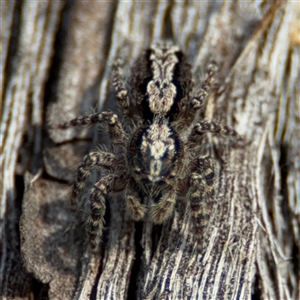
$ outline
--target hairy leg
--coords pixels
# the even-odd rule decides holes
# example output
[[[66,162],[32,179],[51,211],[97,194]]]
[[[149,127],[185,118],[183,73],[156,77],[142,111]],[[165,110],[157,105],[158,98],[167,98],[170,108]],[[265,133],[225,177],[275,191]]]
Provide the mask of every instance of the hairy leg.
[[[136,191],[137,191],[136,185],[133,183],[131,183],[126,187],[125,198],[126,207],[129,213],[133,220],[137,221],[141,220],[144,216],[146,211],[146,206],[141,203],[141,199]]]
[[[118,102],[121,108],[123,115],[127,120],[130,124],[135,120],[135,124],[140,123],[138,124],[142,124],[143,120],[142,119],[141,111],[139,111],[136,105],[136,99],[133,98],[128,96],[128,91],[125,85],[125,81],[122,77],[122,61],[123,60],[119,59],[114,63],[113,68],[113,84]]]
[[[196,237],[199,249],[203,250],[207,246],[208,240],[207,234],[205,234],[207,227],[213,211],[215,202],[214,195],[214,166],[213,162],[210,158],[206,157],[200,157],[198,161],[199,165],[197,171],[192,173],[190,177],[190,189],[189,193],[190,197],[190,205],[192,218],[194,225],[194,233]]]
[[[93,168],[102,169],[102,168],[112,170],[116,170],[119,165],[123,164],[122,160],[112,153],[104,151],[96,151],[90,153],[84,157],[82,161],[77,170],[76,178],[73,183],[72,193],[72,197],[71,202],[73,207],[77,205],[78,197],[82,190],[85,184],[86,179],[89,177]]]
[[[104,217],[106,208],[105,201],[108,195],[108,194],[119,191],[125,189],[126,183],[125,179],[118,176],[112,175],[110,174],[102,178],[95,184],[93,189],[92,189],[89,197],[90,201],[90,209],[89,216],[87,220],[87,231],[90,245],[92,252],[97,252],[99,247],[100,240],[102,235],[104,223]]]
[[[113,67],[113,84],[116,94],[116,96],[121,107],[125,116],[129,114],[130,101],[128,95],[128,91],[125,86],[124,80],[122,79],[122,75],[121,60],[118,59],[114,64]]]
[[[241,136],[231,127],[226,125],[218,124],[214,122],[210,122],[206,120],[202,121],[198,122],[194,127],[189,137],[188,136],[187,147],[190,149],[192,149],[202,144],[203,144],[203,138],[206,133],[218,134],[221,135],[225,136],[230,137],[236,142],[244,144],[247,140]]]
[[[211,88],[212,82],[214,81],[214,77],[218,69],[215,61],[211,61],[208,65],[206,71],[205,77],[199,89],[194,93],[192,98],[190,98],[190,102],[189,105],[190,109],[188,109],[187,113],[184,113],[182,117],[182,121],[177,122],[176,127],[181,132],[184,128],[189,127],[194,124],[197,119],[199,115],[200,109],[202,108],[203,104],[207,98],[208,95]]]
[[[150,215],[153,222],[159,224],[163,223],[166,220],[172,215],[177,196],[176,188],[173,187],[169,189],[164,191],[159,201],[151,206]]]
[[[90,126],[99,123],[105,123],[108,125],[109,133],[111,138],[111,142],[115,144],[124,144],[124,140],[126,139],[126,134],[118,118],[118,116],[111,111],[105,111],[101,112],[76,118],[68,122],[56,125],[50,125],[50,129],[59,129],[63,130],[74,127],[79,126]]]
[[[215,75],[218,70],[218,69],[217,65],[215,61],[211,61],[208,65],[206,71],[205,78],[200,88],[192,99],[191,101],[192,107],[195,111],[201,108],[209,93]]]

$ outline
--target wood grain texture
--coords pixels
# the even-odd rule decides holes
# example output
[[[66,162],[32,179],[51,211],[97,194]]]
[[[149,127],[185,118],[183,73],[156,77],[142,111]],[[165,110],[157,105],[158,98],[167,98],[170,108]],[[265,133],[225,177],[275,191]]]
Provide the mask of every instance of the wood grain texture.
[[[292,1],[271,3],[267,1],[240,2],[168,1],[147,2],[57,1],[25,1],[1,1],[2,34],[1,79],[0,185],[1,191],[0,217],[1,221],[0,299],[251,299],[299,299],[300,295],[300,108],[300,55],[298,38],[300,11],[298,3]],[[115,109],[115,98],[111,88],[111,69],[113,61],[122,55],[125,65],[130,66],[139,53],[153,42],[162,39],[171,39],[187,54],[195,75],[195,85],[199,84],[210,59],[216,60],[220,67],[217,90],[206,104],[204,114],[207,119],[215,120],[232,126],[249,141],[244,145],[233,146],[224,139],[210,137],[207,147],[219,162],[217,169],[218,187],[215,193],[218,201],[207,228],[210,238],[205,254],[197,253],[187,201],[177,201],[175,215],[161,226],[155,226],[147,219],[142,222],[133,222],[124,210],[124,201],[120,195],[110,199],[105,217],[106,222],[101,250],[97,256],[88,254],[80,217],[70,207],[72,171],[76,169],[79,159],[97,146],[104,138],[91,129],[72,129],[64,131],[48,131],[47,122],[60,123],[93,110],[99,111],[106,107]]]

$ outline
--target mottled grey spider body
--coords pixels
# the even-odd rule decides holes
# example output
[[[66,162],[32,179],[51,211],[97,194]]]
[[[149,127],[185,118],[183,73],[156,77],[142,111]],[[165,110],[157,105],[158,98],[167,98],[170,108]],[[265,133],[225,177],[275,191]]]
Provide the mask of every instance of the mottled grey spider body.
[[[72,202],[75,204],[93,168],[110,170],[109,175],[103,175],[94,186],[89,195],[90,207],[89,216],[86,223],[89,240],[92,251],[97,251],[102,233],[103,228],[106,198],[112,193],[123,192],[126,206],[133,220],[142,220],[148,208],[144,204],[144,198],[148,197],[152,202],[149,212],[154,223],[162,223],[170,217],[174,209],[174,204],[179,197],[188,197],[190,201],[191,214],[194,222],[195,233],[200,249],[206,245],[202,237],[203,231],[207,224],[211,213],[214,196],[214,164],[210,158],[201,156],[199,150],[201,146],[203,134],[210,132],[234,137],[240,139],[239,135],[230,127],[199,119],[199,110],[207,96],[216,70],[215,62],[211,62],[208,66],[205,78],[199,90],[193,91],[191,67],[185,56],[178,47],[167,43],[162,43],[153,46],[142,54],[132,66],[128,90],[121,75],[121,69],[117,62],[114,67],[113,85],[125,121],[130,125],[124,128],[121,124],[117,115],[110,111],[106,111],[91,115],[77,118],[69,122],[51,127],[57,129],[66,129],[73,126],[105,123],[108,127],[110,142],[117,149],[116,153],[102,150],[95,151],[85,156],[77,171],[76,179],[73,185]]]

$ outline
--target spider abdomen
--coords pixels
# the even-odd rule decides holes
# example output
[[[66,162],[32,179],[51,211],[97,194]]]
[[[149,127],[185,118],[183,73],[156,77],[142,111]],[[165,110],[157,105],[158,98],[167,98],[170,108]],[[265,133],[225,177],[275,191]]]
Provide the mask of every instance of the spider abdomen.
[[[176,46],[167,43],[161,45],[161,47],[152,46],[139,57],[133,66],[130,83],[132,87],[132,96],[136,99],[136,103],[143,115],[143,119],[152,120],[156,114],[162,114],[167,115],[170,121],[174,120],[177,116],[179,112],[185,105],[192,88],[192,77],[191,66],[188,62],[186,57],[180,49]]]

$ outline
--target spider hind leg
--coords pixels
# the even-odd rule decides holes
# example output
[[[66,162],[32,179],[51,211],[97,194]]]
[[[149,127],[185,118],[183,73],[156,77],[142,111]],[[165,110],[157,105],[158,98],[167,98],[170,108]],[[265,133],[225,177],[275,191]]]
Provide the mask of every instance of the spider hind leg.
[[[215,61],[211,61],[208,65],[206,71],[205,78],[200,88],[192,99],[191,104],[192,102],[192,107],[195,111],[196,110],[201,108],[209,93],[211,89],[212,84],[214,80],[214,77],[218,70],[218,69],[217,65]]]

